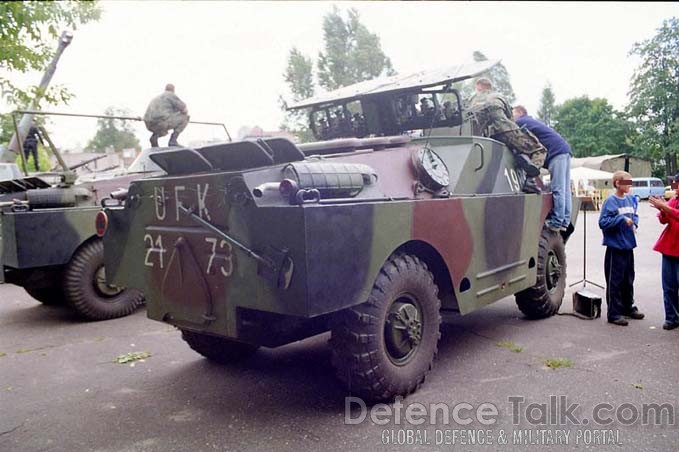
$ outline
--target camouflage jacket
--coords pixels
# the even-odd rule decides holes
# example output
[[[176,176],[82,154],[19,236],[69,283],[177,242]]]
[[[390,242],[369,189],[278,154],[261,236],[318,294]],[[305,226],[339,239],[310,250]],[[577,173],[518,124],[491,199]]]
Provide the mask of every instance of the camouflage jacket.
[[[467,107],[473,118],[476,125],[484,136],[492,137],[494,135],[511,130],[515,130],[519,128],[512,119],[512,111],[509,102],[497,92],[482,92],[475,94],[468,100]]]
[[[143,119],[147,123],[155,123],[165,121],[174,113],[179,112],[187,114],[187,108],[185,103],[174,93],[170,91],[164,91],[163,93],[152,100],[148,106]]]

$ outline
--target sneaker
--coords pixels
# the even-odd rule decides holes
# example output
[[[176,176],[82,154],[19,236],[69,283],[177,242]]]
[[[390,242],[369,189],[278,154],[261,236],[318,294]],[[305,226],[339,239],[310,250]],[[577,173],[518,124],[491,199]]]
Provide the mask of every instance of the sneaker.
[[[665,322],[662,327],[665,330],[672,330],[679,327],[679,322],[677,323]]]
[[[644,318],[645,316],[645,314],[637,310],[633,311],[629,314],[626,316],[632,319],[639,320]]]
[[[626,326],[628,325],[628,321],[623,318],[618,318],[616,319],[608,319],[608,323],[609,323],[621,326]]]

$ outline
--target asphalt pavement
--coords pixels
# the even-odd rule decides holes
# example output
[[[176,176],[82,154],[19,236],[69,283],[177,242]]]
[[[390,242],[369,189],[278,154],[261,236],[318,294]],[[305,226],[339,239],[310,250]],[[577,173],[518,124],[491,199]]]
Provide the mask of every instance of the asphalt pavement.
[[[655,210],[642,201],[636,258],[635,300],[647,318],[631,321],[628,327],[609,325],[603,319],[583,320],[566,314],[539,321],[525,320],[510,297],[445,326],[435,367],[421,389],[398,404],[362,409],[360,402],[345,398],[348,394],[333,376],[327,334],[276,349],[262,349],[243,364],[228,366],[214,365],[188,348],[175,328],[146,319],[144,309],[129,317],[104,322],[82,323],[65,309],[43,306],[16,286],[0,285],[0,451],[200,451],[204,450],[349,451],[386,450],[571,450],[679,450],[679,436],[674,417],[679,406],[679,330],[664,331],[659,254],[651,250],[662,228],[655,218]],[[588,280],[603,285],[603,249],[595,211],[588,214],[586,262]],[[583,279],[583,215],[567,247],[569,284]],[[148,352],[150,357],[118,365],[116,358],[134,352]],[[571,295],[582,283],[568,290],[560,312],[572,311]],[[603,296],[603,291],[591,284],[587,287]]]

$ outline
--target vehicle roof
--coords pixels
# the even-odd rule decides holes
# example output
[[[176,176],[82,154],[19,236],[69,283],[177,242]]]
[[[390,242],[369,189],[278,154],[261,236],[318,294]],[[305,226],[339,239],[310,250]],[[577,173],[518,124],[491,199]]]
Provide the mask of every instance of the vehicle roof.
[[[425,88],[450,83],[456,83],[473,77],[487,71],[500,62],[500,60],[488,60],[461,65],[450,66],[437,69],[421,71],[405,75],[397,75],[364,81],[315,96],[289,105],[287,110],[306,108],[338,101],[350,101],[369,96],[390,92],[400,91],[415,88]]]

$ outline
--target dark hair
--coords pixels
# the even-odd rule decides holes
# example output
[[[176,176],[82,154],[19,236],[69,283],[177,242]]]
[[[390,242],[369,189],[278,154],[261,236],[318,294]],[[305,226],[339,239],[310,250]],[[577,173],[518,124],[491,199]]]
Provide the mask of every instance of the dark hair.
[[[679,172],[675,174],[672,179],[673,182],[679,182]]]

